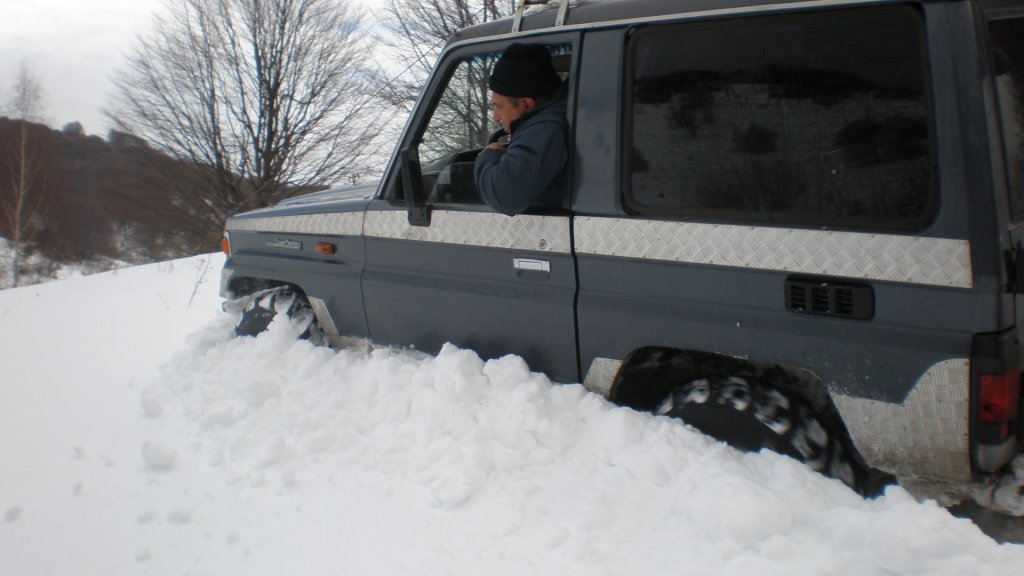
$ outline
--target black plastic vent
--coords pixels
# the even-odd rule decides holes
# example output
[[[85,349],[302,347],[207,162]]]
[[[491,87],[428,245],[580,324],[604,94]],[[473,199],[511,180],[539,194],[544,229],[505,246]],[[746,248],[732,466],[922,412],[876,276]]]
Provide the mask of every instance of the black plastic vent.
[[[873,290],[870,285],[840,283],[824,280],[805,278],[788,278],[785,285],[786,309],[794,312],[859,319],[871,319],[874,314],[874,297]]]

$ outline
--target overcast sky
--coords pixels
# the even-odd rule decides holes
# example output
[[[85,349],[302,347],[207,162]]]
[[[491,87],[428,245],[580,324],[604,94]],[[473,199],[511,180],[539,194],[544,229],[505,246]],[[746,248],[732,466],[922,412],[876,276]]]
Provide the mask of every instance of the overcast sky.
[[[110,78],[115,70],[123,61],[123,54],[130,48],[133,38],[147,29],[154,13],[162,7],[163,0],[0,0],[0,102],[5,102],[19,64],[24,61],[40,81],[46,93],[45,117],[50,127],[59,128],[72,121],[80,121],[87,133],[106,137],[109,126],[101,112],[112,88]],[[358,0],[364,5],[375,6],[382,0]]]
[[[18,68],[23,61],[40,81],[46,93],[45,116],[49,125],[58,128],[69,122],[80,121],[88,133],[106,136],[108,126],[99,109],[104,106],[111,87],[110,76],[122,60],[122,53],[128,48],[133,37],[148,26],[153,13],[161,4],[161,0],[0,0],[0,84],[3,88],[2,95],[5,101]]]

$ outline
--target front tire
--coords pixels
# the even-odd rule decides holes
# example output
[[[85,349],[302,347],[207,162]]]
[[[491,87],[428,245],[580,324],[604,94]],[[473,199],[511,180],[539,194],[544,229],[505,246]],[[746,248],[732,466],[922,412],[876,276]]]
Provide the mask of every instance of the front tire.
[[[235,336],[255,336],[267,330],[270,324],[278,314],[285,314],[298,330],[302,339],[309,339],[318,333],[316,317],[306,297],[301,293],[289,287],[276,287],[255,293],[245,298],[241,305],[241,316],[235,328]]]
[[[861,494],[868,495],[875,490],[869,487],[869,472],[850,457],[839,435],[828,430],[809,407],[782,392],[766,381],[744,376],[731,376],[717,379],[698,379],[674,388],[656,409],[656,413],[679,418],[706,434],[744,451],[757,451],[766,448],[791,457],[827,476],[838,479]]]

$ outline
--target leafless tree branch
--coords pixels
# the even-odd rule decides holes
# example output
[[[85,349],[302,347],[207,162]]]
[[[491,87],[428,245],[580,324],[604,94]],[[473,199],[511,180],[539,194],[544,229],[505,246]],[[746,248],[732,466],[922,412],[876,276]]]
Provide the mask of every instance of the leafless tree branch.
[[[360,29],[363,15],[345,0],[166,0],[166,15],[156,18],[149,33],[138,38],[125,68],[115,77],[116,99],[107,114],[119,131],[135,135],[153,147],[186,162],[194,170],[182,192],[182,206],[209,223],[210,232],[218,234],[226,217],[241,210],[267,205],[297,191],[326,186],[369,170],[366,163],[375,151],[374,126],[381,111],[367,100],[371,79],[364,64],[372,40]]]

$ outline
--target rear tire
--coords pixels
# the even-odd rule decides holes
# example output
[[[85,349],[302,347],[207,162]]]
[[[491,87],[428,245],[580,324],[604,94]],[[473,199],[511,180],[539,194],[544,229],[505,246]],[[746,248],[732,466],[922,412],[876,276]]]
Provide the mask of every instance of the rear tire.
[[[318,333],[316,317],[306,297],[298,291],[288,287],[278,287],[260,291],[248,296],[241,308],[241,316],[235,328],[235,335],[240,336],[255,336],[267,330],[270,324],[278,314],[284,313],[300,332],[300,339],[310,339]]]
[[[679,418],[706,434],[744,451],[758,451],[766,448],[791,457],[827,476],[838,479],[861,494],[872,496],[868,480],[870,473],[848,455],[840,436],[827,429],[809,407],[780,391],[768,382],[749,377],[732,376],[724,378],[695,380],[673,389],[657,408],[655,413]]]

